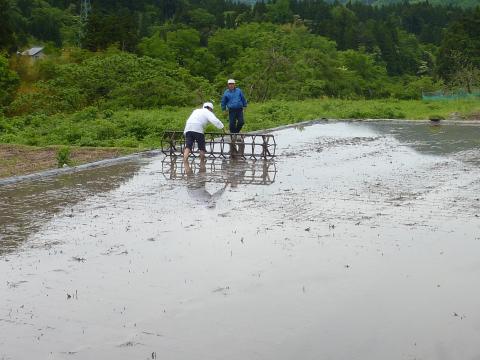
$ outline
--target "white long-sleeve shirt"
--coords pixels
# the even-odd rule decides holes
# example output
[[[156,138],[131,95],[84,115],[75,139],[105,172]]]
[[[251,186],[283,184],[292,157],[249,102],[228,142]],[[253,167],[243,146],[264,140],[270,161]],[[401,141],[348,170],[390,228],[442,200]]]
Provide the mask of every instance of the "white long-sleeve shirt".
[[[209,122],[215,126],[220,129],[224,128],[223,123],[215,116],[213,112],[205,108],[203,108],[194,110],[190,116],[187,120],[186,125],[184,130],[184,134],[189,131],[191,131],[203,134],[205,128]]]

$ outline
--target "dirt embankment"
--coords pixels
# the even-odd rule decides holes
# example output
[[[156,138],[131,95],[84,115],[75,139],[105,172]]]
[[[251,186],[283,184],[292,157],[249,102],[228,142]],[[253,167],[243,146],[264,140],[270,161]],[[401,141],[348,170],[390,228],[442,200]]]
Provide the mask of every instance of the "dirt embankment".
[[[0,144],[0,178],[29,174],[45,170],[57,168],[58,164],[57,155],[59,148],[55,146],[42,148],[18,145],[4,144]],[[71,148],[70,157],[71,165],[77,165],[120,156],[132,153],[139,150],[135,149],[101,148]]]
[[[467,116],[467,120],[479,120],[480,122],[480,111],[475,111],[477,112],[473,112]]]

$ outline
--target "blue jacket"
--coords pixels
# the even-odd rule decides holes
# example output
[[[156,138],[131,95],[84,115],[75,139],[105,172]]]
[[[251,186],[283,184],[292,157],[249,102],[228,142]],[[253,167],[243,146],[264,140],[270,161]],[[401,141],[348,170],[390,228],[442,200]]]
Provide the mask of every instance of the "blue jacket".
[[[236,89],[232,90],[227,89],[224,93],[221,102],[221,106],[222,110],[226,110],[226,108],[231,109],[240,109],[247,106],[247,102],[242,92],[239,88],[234,88]]]

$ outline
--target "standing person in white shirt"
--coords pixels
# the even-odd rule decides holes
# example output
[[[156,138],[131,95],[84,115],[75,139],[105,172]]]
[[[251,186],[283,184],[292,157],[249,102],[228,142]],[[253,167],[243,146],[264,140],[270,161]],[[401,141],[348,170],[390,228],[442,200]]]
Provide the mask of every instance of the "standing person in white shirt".
[[[213,105],[210,101],[203,104],[202,109],[195,109],[187,120],[184,132],[186,140],[186,144],[183,155],[185,164],[188,162],[188,158],[193,146],[194,141],[196,141],[198,145],[201,160],[205,160],[205,154],[206,150],[205,145],[205,141],[204,128],[210,123],[220,129],[224,129],[223,123],[217,118],[213,112]]]

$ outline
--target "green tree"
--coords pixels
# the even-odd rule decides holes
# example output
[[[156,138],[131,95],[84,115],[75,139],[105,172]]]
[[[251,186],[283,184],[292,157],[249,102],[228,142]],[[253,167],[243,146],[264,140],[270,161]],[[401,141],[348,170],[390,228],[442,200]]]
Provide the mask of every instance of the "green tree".
[[[188,24],[200,32],[204,31],[208,31],[212,29],[216,22],[215,16],[210,13],[206,10],[202,8],[195,8],[197,9],[190,10],[187,14],[185,19]]]
[[[213,81],[216,75],[220,72],[221,68],[220,61],[206,48],[202,47],[195,50],[193,55],[191,59],[188,59],[186,66],[193,75],[203,77],[209,80]]]
[[[256,40],[250,43],[247,48],[243,50],[232,66],[234,77],[242,80],[242,86],[251,100],[262,101],[273,98],[290,99],[300,99],[325,95],[345,94],[343,90],[350,81],[344,80],[344,73],[338,69],[341,65],[338,58],[334,43],[322,37],[310,34],[304,25],[290,24],[276,27],[267,31],[267,29],[256,31]],[[255,57],[257,61],[250,61]]]
[[[438,65],[438,74],[444,78],[452,81],[459,68],[480,68],[480,8],[477,8],[476,10],[452,23],[446,31],[441,44],[437,63]]]
[[[29,27],[32,35],[41,40],[54,42],[56,46],[60,47],[62,44],[61,30],[64,13],[63,11],[57,8],[49,7],[39,7],[32,10]]]
[[[259,2],[255,2],[253,6],[252,12],[253,18],[252,20],[256,22],[261,22],[266,20],[267,18],[267,14],[268,10],[266,5],[265,2],[261,1]]]
[[[475,89],[480,88],[480,68],[475,66],[470,60],[466,58],[464,54],[459,51],[451,50],[450,56],[454,64],[455,64],[453,72],[451,72],[448,79],[449,85],[453,88],[457,89],[466,90],[469,94]]]
[[[195,51],[197,49],[200,47],[200,35],[198,31],[194,29],[190,28],[184,28],[186,29],[181,29],[167,33],[166,37],[166,41],[168,45],[175,53],[176,59],[181,65],[185,65],[188,59],[192,58]]]
[[[332,19],[330,33],[333,39],[335,39],[337,43],[339,49],[343,50],[346,49],[352,49],[357,48],[358,43],[357,36],[358,22],[355,13],[342,5],[339,5],[332,8],[331,13]]]
[[[9,68],[7,59],[4,55],[0,53],[0,108],[9,105],[13,98],[14,94],[20,83],[18,75],[13,71]]]
[[[160,36],[160,31],[156,31],[151,37],[146,37],[141,40],[138,46],[138,50],[141,55],[145,55],[154,58],[159,59],[170,62],[175,62],[176,56],[175,51],[167,43],[165,39]]]
[[[400,60],[400,56],[398,44],[398,36],[397,29],[392,22],[382,23],[378,23],[375,29],[375,37],[379,48],[381,52],[381,58],[385,61],[387,69],[389,75],[396,75],[401,74],[402,70],[402,65]]]
[[[293,14],[290,8],[290,0],[276,0],[271,3],[267,4],[267,18],[271,21],[275,23],[286,23],[292,21]]]
[[[357,93],[367,98],[383,97],[389,94],[388,93],[386,83],[389,81],[385,67],[376,64],[373,55],[368,54],[351,50],[346,51],[341,53],[340,56],[342,64],[346,69],[354,73],[355,77],[356,77],[355,82],[357,85]]]
[[[56,76],[52,79],[35,83],[36,92],[29,93],[18,97],[12,105],[12,112],[18,114],[24,113],[41,112],[49,114],[60,112],[70,112],[79,110],[87,106],[91,106],[121,108],[126,107],[145,108],[153,106],[170,105],[174,106],[195,105],[206,99],[210,99],[213,93],[212,86],[203,78],[192,76],[188,70],[179,67],[175,64],[148,57],[140,57],[124,52],[109,52],[97,54],[85,60],[81,64],[71,63],[58,65],[55,71]]]
[[[136,49],[138,42],[138,23],[134,14],[125,9],[112,14],[106,14],[98,10],[94,10],[90,16],[87,24],[85,37],[82,42],[82,46],[87,49],[94,51],[107,49],[111,44],[116,44],[118,48],[124,51],[132,51]]]
[[[16,10],[11,0],[0,0],[0,12],[1,16],[0,27],[0,50],[6,50],[10,52],[16,48],[16,37],[15,33],[17,29],[15,27],[15,15],[16,17],[15,10]]]
[[[277,27],[272,24],[264,24],[252,23],[248,24],[242,25],[235,29],[219,29],[209,38],[208,49],[218,58],[224,69],[224,72],[231,73],[232,69],[232,65],[236,58],[241,55],[242,51],[248,47],[253,47],[255,43],[261,42],[261,34],[270,32],[274,32]]]

